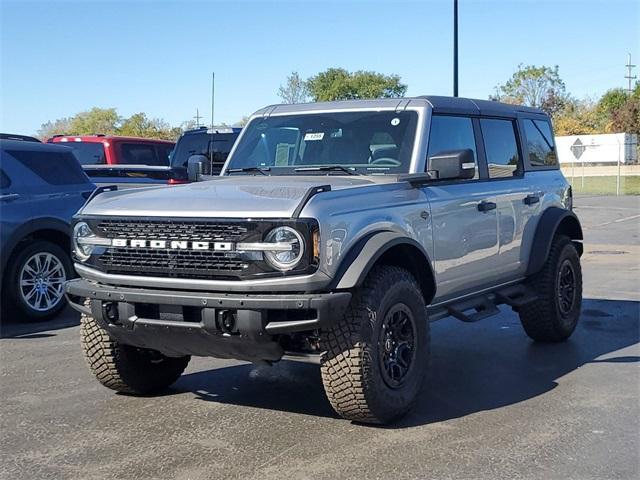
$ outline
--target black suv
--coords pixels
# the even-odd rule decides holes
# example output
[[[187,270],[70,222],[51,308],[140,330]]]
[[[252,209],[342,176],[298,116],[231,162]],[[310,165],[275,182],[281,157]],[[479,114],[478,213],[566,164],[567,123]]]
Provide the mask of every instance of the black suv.
[[[177,178],[189,179],[187,172],[190,160],[199,159],[204,162],[199,173],[218,176],[232,148],[242,129],[234,127],[224,128],[212,128],[202,127],[197,129],[185,131],[178,140],[171,158],[171,166],[175,173]]]

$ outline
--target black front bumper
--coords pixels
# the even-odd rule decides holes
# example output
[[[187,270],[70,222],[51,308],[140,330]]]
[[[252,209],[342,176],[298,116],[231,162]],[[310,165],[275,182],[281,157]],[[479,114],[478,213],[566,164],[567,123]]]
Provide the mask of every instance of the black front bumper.
[[[273,294],[251,295],[146,289],[114,286],[95,283],[82,279],[75,279],[66,283],[65,289],[71,305],[75,309],[93,316],[112,338],[124,344],[153,349],[170,356],[193,355],[233,358],[251,361],[277,361],[285,354],[277,335],[326,328],[341,320],[351,298],[351,292],[308,294]],[[169,320],[160,312],[164,309],[171,311]],[[90,309],[84,305],[84,298],[90,299]]]

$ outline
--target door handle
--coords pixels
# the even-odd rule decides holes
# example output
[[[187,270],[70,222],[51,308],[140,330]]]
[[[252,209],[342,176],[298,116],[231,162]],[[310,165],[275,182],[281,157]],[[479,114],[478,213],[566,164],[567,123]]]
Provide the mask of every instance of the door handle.
[[[5,195],[0,195],[0,201],[11,201],[16,199],[20,197],[20,195],[18,194],[3,194]]]
[[[538,195],[527,195],[523,200],[523,201],[525,204],[530,206],[531,205],[539,203],[540,199]]]
[[[481,201],[482,202],[478,203],[477,207],[480,212],[488,212],[488,211],[496,209],[496,204],[495,202]]]

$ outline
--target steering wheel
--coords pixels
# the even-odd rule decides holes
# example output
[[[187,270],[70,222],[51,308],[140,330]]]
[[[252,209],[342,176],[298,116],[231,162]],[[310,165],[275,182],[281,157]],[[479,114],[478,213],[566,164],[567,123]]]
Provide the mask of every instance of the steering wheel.
[[[401,166],[402,164],[399,160],[389,157],[381,157],[370,162],[370,165],[377,165],[395,167]]]

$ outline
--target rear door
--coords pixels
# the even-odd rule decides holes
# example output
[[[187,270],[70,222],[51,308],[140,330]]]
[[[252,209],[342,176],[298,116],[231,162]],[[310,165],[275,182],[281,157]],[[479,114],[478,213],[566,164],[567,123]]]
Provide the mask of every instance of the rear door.
[[[449,181],[431,183],[425,187],[425,192],[430,202],[434,242],[434,259],[438,288],[435,303],[460,295],[493,282],[498,277],[493,268],[498,252],[498,227],[496,205],[496,198],[486,182],[486,167],[483,163],[479,146],[479,127],[477,118],[466,116],[434,115],[431,120],[431,127],[429,139],[428,157],[448,150],[471,149],[474,153],[476,164],[476,174],[474,179]]]
[[[507,118],[480,118],[480,124],[488,170],[490,189],[495,193],[497,200],[497,212],[499,252],[492,268],[504,282],[523,275],[526,267],[522,253],[523,235],[531,220],[537,213],[539,202],[535,201],[537,193],[532,190],[524,175],[523,157],[520,145],[516,119]]]

